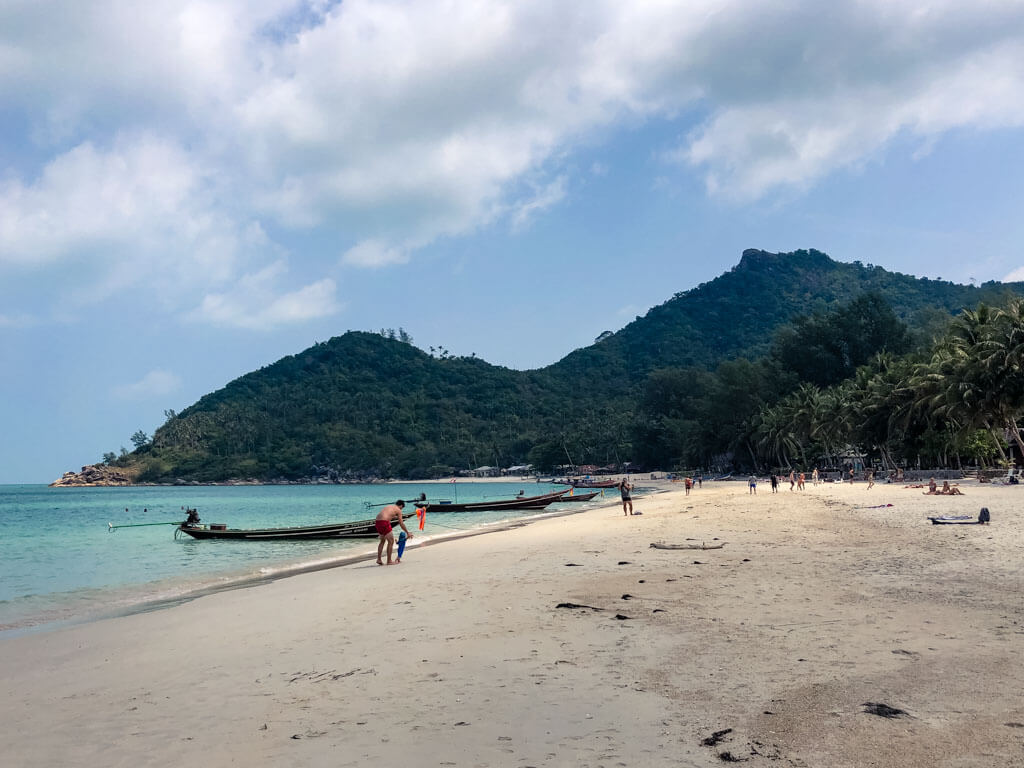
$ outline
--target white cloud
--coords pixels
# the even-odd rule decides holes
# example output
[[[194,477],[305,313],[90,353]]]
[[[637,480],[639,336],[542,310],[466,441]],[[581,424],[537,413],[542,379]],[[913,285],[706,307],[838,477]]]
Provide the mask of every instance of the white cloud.
[[[198,308],[192,315],[192,319],[222,326],[264,331],[330,316],[341,309],[336,299],[336,285],[332,279],[323,279],[291,291],[278,292],[278,286],[287,271],[286,265],[279,260],[256,273],[244,275],[230,291],[207,294]]]
[[[1024,8],[1018,3],[990,3],[972,7],[950,2],[929,4],[871,2],[830,6],[829,13],[816,16],[814,3],[799,3],[774,11],[753,11],[746,19],[761,29],[756,38],[737,23],[711,27],[709,44],[715,45],[704,101],[710,117],[676,150],[675,158],[705,170],[708,191],[741,200],[755,199],[781,187],[805,188],[837,169],[854,167],[872,158],[898,135],[918,140],[917,156],[928,151],[937,135],[955,128],[989,129],[1024,126]]]
[[[752,3],[742,0],[565,3],[456,0],[440,5],[407,1],[230,0],[214,3],[42,0],[0,8],[0,98],[12,120],[2,134],[25,153],[17,168],[0,169],[0,270],[97,262],[101,266],[77,296],[83,303],[144,285],[171,307],[197,292],[207,295],[204,315],[253,327],[303,316],[286,301],[287,286],[263,286],[278,304],[278,319],[226,285],[279,259],[290,236],[312,231],[321,248],[288,257],[314,261],[324,278],[310,285],[314,318],[332,307],[337,243],[357,243],[341,257],[348,265],[399,265],[436,238],[465,234],[502,218],[514,229],[560,204],[574,188],[567,158],[580,146],[652,119],[676,121],[682,138],[675,148],[658,147],[685,172],[702,174],[711,193],[743,202],[784,190],[802,191],[830,173],[871,161],[899,135],[926,152],[939,134],[955,129],[984,130],[1024,126],[1024,9],[1018,2],[898,1]]]
[[[150,135],[116,139],[106,150],[86,141],[53,158],[29,184],[13,178],[0,182],[0,267],[47,268],[63,264],[68,273],[55,272],[53,300],[64,308],[94,304],[120,292],[141,290],[154,305],[175,305],[199,286],[222,283],[233,276],[246,253],[257,253],[267,248],[260,226],[235,220],[228,209],[216,200],[215,183],[183,148]]]
[[[1000,282],[1015,282],[1024,281],[1024,267],[1020,267],[1013,270],[1002,278]]]
[[[140,400],[166,396],[179,390],[182,383],[181,378],[175,374],[164,370],[157,369],[149,372],[137,381],[116,387],[113,392],[119,399]]]
[[[369,239],[360,242],[345,252],[342,256],[342,263],[351,266],[375,268],[395,264],[400,264],[408,261],[408,254],[405,248],[389,245],[381,240]]]
[[[532,196],[517,202],[511,215],[512,228],[515,232],[524,229],[535,216],[554,206],[563,200],[567,192],[567,179],[564,175],[556,178],[549,183],[540,188],[535,188]]]

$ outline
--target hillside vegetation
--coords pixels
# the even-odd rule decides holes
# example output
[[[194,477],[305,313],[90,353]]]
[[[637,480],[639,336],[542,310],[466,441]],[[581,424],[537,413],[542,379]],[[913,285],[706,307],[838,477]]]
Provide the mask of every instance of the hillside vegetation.
[[[880,351],[897,356],[925,350],[944,332],[952,315],[983,302],[1002,306],[1023,290],[1020,284],[961,285],[898,274],[868,265],[838,263],[816,250],[780,254],[747,250],[736,267],[716,279],[673,297],[617,332],[542,369],[518,372],[471,357],[434,356],[402,341],[371,333],[349,332],[245,375],[168,419],[143,446],[118,462],[140,467],[142,481],[391,477],[428,477],[485,465],[641,462],[650,466],[747,466],[793,459],[795,454],[774,452],[753,437],[752,422],[802,386],[829,387],[850,377]]]

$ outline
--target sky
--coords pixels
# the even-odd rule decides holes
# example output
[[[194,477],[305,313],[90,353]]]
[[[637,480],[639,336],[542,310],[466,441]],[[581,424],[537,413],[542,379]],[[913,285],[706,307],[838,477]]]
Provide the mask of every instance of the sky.
[[[986,1],[650,0],[646,2],[223,0],[216,2],[100,0],[0,0],[0,483],[45,483],[128,446],[137,429],[152,436],[168,409],[179,411],[239,376],[349,330],[405,329],[416,343],[518,369],[541,367],[734,266],[746,247],[778,252],[815,247],[836,259],[962,283],[1024,278],[1024,2]]]

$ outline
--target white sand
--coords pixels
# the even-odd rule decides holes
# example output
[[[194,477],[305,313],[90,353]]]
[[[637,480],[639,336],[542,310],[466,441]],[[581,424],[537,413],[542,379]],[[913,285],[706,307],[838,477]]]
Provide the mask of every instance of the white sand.
[[[1024,766],[1024,589],[1022,561],[1024,488],[963,485],[963,497],[927,497],[901,486],[827,486],[771,495],[766,483],[751,498],[744,483],[706,484],[687,498],[681,489],[635,502],[644,515],[625,518],[617,506],[540,522],[523,528],[408,550],[403,565],[388,567],[360,563],[206,597],[163,610],[0,641],[0,733],[4,766],[367,766],[720,766],[723,751],[754,766]],[[926,514],[976,513],[982,505],[992,509],[991,526],[931,526]],[[648,548],[656,541],[726,543],[722,550],[668,551]],[[909,716],[889,719],[863,712],[866,701],[903,709]],[[718,745],[704,746],[702,739],[730,727]],[[555,608],[566,601],[602,610]]]

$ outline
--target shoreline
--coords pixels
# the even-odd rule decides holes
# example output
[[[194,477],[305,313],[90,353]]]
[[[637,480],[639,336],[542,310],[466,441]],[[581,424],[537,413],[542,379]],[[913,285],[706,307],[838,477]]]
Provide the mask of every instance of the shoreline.
[[[1024,764],[1024,673],[1017,662],[1024,645],[1023,499],[1015,488],[961,483],[965,496],[931,497],[898,486],[828,486],[752,496],[741,482],[708,484],[688,496],[679,487],[635,501],[641,516],[628,517],[613,503],[408,551],[400,568],[358,562],[199,597],[176,606],[23,637],[0,638],[1,719],[7,726],[6,752],[15,764],[109,765],[272,764],[352,766],[393,764],[415,754],[417,765],[720,765],[723,760],[745,760],[753,768],[780,765],[971,767]],[[976,512],[981,505],[992,509],[991,526],[931,526],[928,515]],[[716,541],[723,549],[690,552],[650,549],[657,540],[679,545]],[[866,701],[906,712],[891,719],[870,713]]]
[[[194,585],[184,584],[166,579],[98,590],[119,605],[115,608],[86,608],[77,613],[59,606],[24,623],[0,627],[0,639],[38,634],[136,614],[157,611],[183,604],[212,594],[253,587],[287,578],[376,560],[376,539],[367,538],[341,554],[328,555],[314,560],[282,564],[267,563],[254,572],[248,568],[234,572],[212,575]],[[412,530],[416,535],[406,550],[411,551],[461,539],[504,531],[532,524],[541,520],[582,513],[598,507],[589,505],[582,509],[570,507],[557,510],[539,510],[519,518],[510,518],[481,524],[477,527],[457,529],[435,520],[427,524],[442,531],[428,533]],[[150,596],[154,590],[170,595]]]
[[[187,487],[264,486],[315,486],[419,484],[428,485],[494,483],[559,484],[538,476],[452,477],[424,479],[392,479],[374,478],[363,480],[329,481],[320,481],[310,478],[297,480],[261,481],[253,479],[216,481],[211,482],[189,481],[157,483],[144,483],[115,481],[109,482],[77,482],[68,477],[77,473],[66,473],[63,477],[49,483],[38,483],[53,488],[114,487],[138,488],[151,487],[164,488]],[[644,475],[661,475],[655,481],[664,481],[666,472],[659,470],[654,471],[595,476],[607,480],[628,477],[634,478]]]

